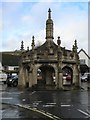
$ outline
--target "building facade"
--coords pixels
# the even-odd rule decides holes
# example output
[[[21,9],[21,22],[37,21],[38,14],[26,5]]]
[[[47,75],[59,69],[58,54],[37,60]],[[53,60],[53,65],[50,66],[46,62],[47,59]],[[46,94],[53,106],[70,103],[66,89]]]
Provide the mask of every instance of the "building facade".
[[[81,73],[90,72],[90,56],[84,51],[86,50],[80,49],[80,51],[78,53],[80,59],[80,63]]]
[[[80,60],[80,64],[86,64],[90,69],[90,63],[89,65],[90,61],[90,56],[85,52],[86,51],[82,49],[78,52]]]
[[[32,48],[31,50],[27,49],[27,51],[23,52],[21,56],[21,59],[19,69],[19,86],[24,87],[31,87],[40,85],[45,87],[50,86],[56,89],[63,89],[64,85],[65,76],[70,76],[69,83],[69,85],[78,86],[80,85],[80,78],[79,73],[80,67],[79,62],[79,57],[77,51],[77,43],[76,39],[75,42],[73,46],[72,45],[72,50],[68,50],[64,47],[61,47],[61,42],[60,37],[58,37],[57,42],[57,44],[55,44],[53,40],[54,40],[53,32],[53,21],[51,17],[51,11],[49,7],[48,14],[48,18],[46,21],[46,39],[45,43],[40,46],[36,47],[35,46],[35,40],[33,35],[32,40]],[[40,73],[39,75],[41,75],[41,80],[40,78],[39,80],[40,76],[38,77],[38,73]],[[43,84],[40,84],[41,83]]]

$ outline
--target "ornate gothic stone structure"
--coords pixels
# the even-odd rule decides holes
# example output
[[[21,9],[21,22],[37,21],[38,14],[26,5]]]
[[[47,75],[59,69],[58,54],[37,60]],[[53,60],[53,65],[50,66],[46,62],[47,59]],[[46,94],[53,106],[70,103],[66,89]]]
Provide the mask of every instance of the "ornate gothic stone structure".
[[[40,85],[45,87],[50,86],[56,89],[63,89],[63,88],[65,85],[65,81],[67,76],[69,75],[70,78],[68,82],[70,86],[78,86],[80,85],[79,72],[79,59],[77,51],[77,43],[76,39],[75,42],[72,48],[72,50],[68,50],[64,48],[66,47],[61,47],[61,42],[60,37],[58,37],[57,44],[57,45],[54,43],[53,38],[54,40],[53,31],[53,21],[51,18],[51,11],[49,8],[48,14],[48,18],[46,22],[46,40],[44,44],[38,47],[35,47],[35,43],[34,36],[32,38],[32,48],[31,50],[27,49],[27,51],[23,52],[21,57],[19,75],[19,86],[26,87],[38,86]]]

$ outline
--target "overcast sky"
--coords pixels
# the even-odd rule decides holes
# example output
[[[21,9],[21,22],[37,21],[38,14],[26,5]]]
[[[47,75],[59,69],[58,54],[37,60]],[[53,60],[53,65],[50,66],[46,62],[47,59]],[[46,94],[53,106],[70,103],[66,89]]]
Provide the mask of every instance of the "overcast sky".
[[[54,2],[54,0],[48,0],[48,2],[43,1],[42,3],[41,0],[35,0],[35,2],[25,2],[21,0],[13,0],[15,2],[10,2],[11,0],[5,0],[5,2],[0,3],[0,13],[2,13],[2,15],[0,17],[0,31],[2,35],[0,38],[2,40],[2,44],[0,46],[0,51],[14,50],[18,50],[20,49],[20,45],[22,40],[24,41],[24,45],[25,49],[26,49],[28,45],[31,49],[31,42],[33,34],[35,37],[35,43],[37,46],[38,42],[42,45],[45,41],[45,36],[46,32],[45,30],[46,26],[46,22],[48,15],[48,9],[51,8],[52,19],[54,23],[54,40],[56,44],[57,38],[59,35],[61,39],[61,45],[62,47],[66,47],[68,49],[72,49],[72,45],[74,44],[74,40],[76,39],[78,44],[78,49],[79,51],[82,47],[87,53],[88,49],[88,1],[86,0],[81,0],[81,2],[80,2],[77,0],[72,0],[73,2],[62,0],[65,2],[60,2],[61,0],[58,2]]]

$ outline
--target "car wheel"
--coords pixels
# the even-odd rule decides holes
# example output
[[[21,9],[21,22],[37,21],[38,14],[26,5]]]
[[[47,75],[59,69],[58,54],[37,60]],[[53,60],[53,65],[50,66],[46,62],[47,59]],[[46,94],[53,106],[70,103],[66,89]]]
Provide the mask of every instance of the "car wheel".
[[[18,84],[18,82],[13,82],[13,87],[16,87]]]
[[[3,81],[4,84],[6,84],[6,81]]]

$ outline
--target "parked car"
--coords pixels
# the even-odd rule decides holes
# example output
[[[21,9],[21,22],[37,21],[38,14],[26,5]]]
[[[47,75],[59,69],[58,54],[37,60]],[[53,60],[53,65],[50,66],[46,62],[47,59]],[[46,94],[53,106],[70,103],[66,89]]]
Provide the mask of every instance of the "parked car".
[[[85,74],[81,76],[81,81],[83,82],[90,81],[90,73],[83,73]]]
[[[66,78],[67,81],[71,81],[71,75],[67,75]]]
[[[7,74],[5,73],[0,73],[0,81],[4,83],[5,85],[7,78]]]
[[[90,75],[89,73],[87,80],[89,83],[90,81]]]
[[[63,77],[63,85],[70,85],[71,83],[71,75],[69,74],[64,74]]]
[[[11,86],[16,87],[18,84],[18,75],[14,76],[8,76],[8,77],[6,82],[7,86]]]
[[[69,74],[64,74],[63,77],[64,80],[71,81],[71,75]]]

